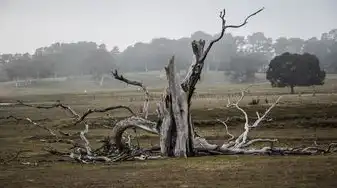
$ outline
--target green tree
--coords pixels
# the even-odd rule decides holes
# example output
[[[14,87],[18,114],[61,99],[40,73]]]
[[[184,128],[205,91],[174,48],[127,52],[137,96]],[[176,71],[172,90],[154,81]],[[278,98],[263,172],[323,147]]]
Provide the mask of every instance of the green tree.
[[[318,58],[314,55],[307,53],[302,54],[304,55],[292,54],[287,52],[273,58],[270,62],[267,72],[266,77],[271,83],[273,87],[291,87],[291,93],[294,93],[294,86],[307,86],[320,85],[324,84],[325,75],[325,71],[321,71]]]

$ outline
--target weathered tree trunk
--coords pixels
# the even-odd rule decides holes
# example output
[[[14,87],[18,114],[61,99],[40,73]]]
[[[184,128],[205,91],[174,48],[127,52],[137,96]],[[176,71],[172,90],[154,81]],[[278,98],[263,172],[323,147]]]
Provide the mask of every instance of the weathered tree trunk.
[[[169,86],[165,97],[164,104],[160,105],[165,108],[160,111],[164,112],[163,121],[161,128],[162,129],[161,134],[162,139],[160,144],[162,149],[162,155],[185,157],[193,155],[193,138],[190,133],[193,132],[193,128],[190,123],[189,117],[188,98],[188,93],[183,90],[180,84],[178,75],[175,70],[174,57],[172,57],[168,66],[165,70],[168,78]]]
[[[159,105],[163,109],[159,110],[164,113],[161,129],[161,142],[162,154],[167,156],[186,157],[194,155],[194,142],[193,144],[194,136],[194,129],[190,111],[191,99],[195,90],[195,86],[200,79],[200,76],[204,65],[204,61],[210,48],[204,51],[205,42],[203,39],[198,41],[193,41],[192,44],[193,52],[195,57],[195,61],[191,65],[183,81],[181,83],[175,70],[174,57],[170,60],[169,65],[165,68],[169,86],[166,92],[165,100]]]
[[[135,127],[150,130],[153,132],[160,133],[160,145],[162,155],[167,156],[186,157],[195,155],[194,149],[208,146],[214,149],[215,146],[208,144],[205,140],[195,136],[194,128],[190,112],[191,100],[197,83],[200,79],[205,60],[213,45],[221,39],[224,35],[225,30],[228,28],[239,28],[247,24],[247,20],[263,10],[263,8],[246,17],[242,24],[238,25],[226,25],[225,14],[225,10],[220,13],[220,17],[222,22],[222,27],[220,36],[210,42],[208,46],[205,49],[205,40],[193,41],[192,46],[193,53],[195,57],[184,79],[180,83],[174,64],[174,55],[170,60],[169,64],[165,69],[169,85],[164,94],[161,102],[157,104],[158,108],[157,109],[159,120],[157,125],[158,129],[154,129],[152,124],[139,119],[135,120],[137,121],[124,120],[116,125],[113,130],[113,138],[118,148],[122,149],[121,136],[126,128]],[[126,83],[143,87],[142,84],[125,79],[123,76],[118,76],[117,71],[113,72],[114,77]]]

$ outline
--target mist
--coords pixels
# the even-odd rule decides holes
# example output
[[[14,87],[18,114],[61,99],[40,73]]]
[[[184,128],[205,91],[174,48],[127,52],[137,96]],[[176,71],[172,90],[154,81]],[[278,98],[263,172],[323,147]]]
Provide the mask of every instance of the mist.
[[[17,87],[19,80],[26,88],[27,82],[36,84],[34,80],[49,79],[61,81],[67,80],[70,89],[82,84],[81,88],[98,88],[125,87],[111,78],[111,70],[116,69],[136,79],[140,79],[150,86],[163,86],[166,82],[163,70],[171,56],[175,56],[176,66],[181,75],[185,73],[193,59],[191,44],[193,40],[205,39],[207,42],[217,37],[221,29],[221,22],[218,16],[220,11],[225,7],[227,24],[240,24],[246,16],[262,7],[266,7],[263,11],[242,28],[227,30],[224,37],[212,50],[206,60],[206,69],[201,84],[221,84],[225,82],[240,83],[250,83],[267,81],[264,75],[270,61],[275,57],[286,52],[299,54],[308,53],[315,55],[319,60],[321,67],[328,73],[337,73],[337,29],[337,13],[333,9],[337,4],[334,0],[316,1],[312,0],[306,1],[301,0],[294,2],[289,0],[279,1],[258,0],[254,1],[242,0],[234,2],[229,0],[201,1],[164,1],[160,2],[149,0],[139,2],[127,1],[103,1],[95,2],[87,0],[61,1],[47,1],[38,0],[26,1],[20,0],[16,1],[0,0],[0,21],[3,27],[0,31],[0,82],[15,82]]]
[[[242,29],[226,31],[238,35],[246,36],[256,32],[264,31],[265,35],[273,38],[284,37],[294,37],[306,39],[313,37],[320,37],[321,33],[326,32],[337,27],[337,14],[335,10],[337,2],[333,0],[300,0],[296,1],[286,0],[271,1],[267,0],[258,0],[254,1],[246,0],[231,1],[227,0],[215,0],[211,1],[197,0],[180,1],[176,0],[164,1],[146,0],[142,1],[120,0],[105,1],[77,0],[70,1],[62,0],[53,0],[49,1],[39,0],[0,0],[0,21],[1,25],[0,34],[0,53],[34,53],[37,48],[49,45],[56,42],[67,43],[82,41],[92,41],[100,44],[104,43],[110,51],[116,45],[123,51],[127,46],[140,42],[149,42],[154,38],[163,37],[173,39],[188,37],[193,33],[200,30],[213,35],[220,31],[220,23],[218,17],[219,11],[226,7],[228,23],[237,23],[242,21],[246,15],[262,7],[267,9]]]

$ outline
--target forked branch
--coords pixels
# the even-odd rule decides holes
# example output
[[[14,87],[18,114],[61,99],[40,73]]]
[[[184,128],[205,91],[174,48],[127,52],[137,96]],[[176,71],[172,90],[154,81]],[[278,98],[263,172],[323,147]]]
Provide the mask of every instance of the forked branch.
[[[251,125],[252,129],[253,127],[257,127],[259,124],[268,114],[278,103],[282,97],[283,96],[279,96],[275,102],[268,108],[262,116],[260,116],[258,112],[256,112],[258,119]]]
[[[54,104],[47,106],[37,105],[33,105],[27,104],[21,101],[18,101],[19,104],[24,106],[31,107],[39,109],[47,109],[58,108],[58,107],[66,111],[66,112],[70,112],[75,120],[76,120],[74,124],[75,125],[84,121],[86,117],[93,113],[103,113],[114,110],[121,109],[125,109],[131,113],[132,115],[136,115],[135,114],[129,107],[121,105],[108,107],[107,108],[97,109],[89,109],[81,116],[74,110],[69,106],[67,106],[58,101]],[[26,118],[24,119],[18,118],[13,116],[9,116],[5,118],[8,119],[16,119],[17,121],[21,120],[27,120]]]
[[[233,107],[237,109],[242,112],[245,118],[244,131],[235,141],[235,143],[234,147],[238,149],[239,148],[247,147],[257,142],[275,142],[278,140],[274,139],[273,140],[269,139],[258,139],[247,142],[248,136],[248,134],[251,129],[259,126],[261,122],[267,115],[278,103],[281,98],[281,96],[277,98],[277,99],[265,112],[261,117],[258,112],[256,112],[257,116],[258,119],[251,125],[249,124],[249,120],[248,115],[245,110],[242,109],[239,105],[239,104],[243,99],[244,98],[246,89],[241,91],[241,95],[237,101],[233,102],[228,98],[228,102],[227,107]]]
[[[210,42],[211,43],[207,46],[206,50],[204,50],[205,46],[205,40],[201,40],[197,41],[195,39],[192,43],[192,47],[193,53],[195,57],[195,62],[191,64],[191,65],[181,85],[185,92],[188,92],[188,100],[192,97],[195,86],[200,78],[201,73],[204,65],[204,62],[207,56],[213,45],[217,42],[222,38],[223,38],[225,31],[228,28],[238,28],[243,26],[247,24],[249,19],[250,18],[255,15],[262,11],[265,8],[262,8],[257,11],[247,16],[243,23],[239,25],[226,25],[225,14],[226,14],[225,9],[221,12],[220,11],[220,16],[219,16],[222,22],[222,27],[221,31],[220,36]]]
[[[143,107],[144,118],[147,119],[148,115],[148,110],[150,97],[149,93],[147,89],[143,84],[143,83],[136,81],[130,80],[124,77],[123,75],[119,75],[117,70],[112,70],[111,72],[114,78],[127,84],[128,84],[140,87],[144,91],[145,95],[145,99]]]
[[[207,48],[206,49],[202,58],[201,61],[204,61],[206,59],[207,55],[211,49],[213,45],[217,42],[223,37],[225,32],[227,28],[238,28],[242,27],[248,23],[249,18],[250,18],[256,15],[265,9],[264,8],[264,7],[246,17],[242,24],[236,25],[226,25],[226,22],[225,18],[226,14],[226,10],[221,11],[219,16],[222,22],[222,28],[221,33],[219,37],[211,41]]]

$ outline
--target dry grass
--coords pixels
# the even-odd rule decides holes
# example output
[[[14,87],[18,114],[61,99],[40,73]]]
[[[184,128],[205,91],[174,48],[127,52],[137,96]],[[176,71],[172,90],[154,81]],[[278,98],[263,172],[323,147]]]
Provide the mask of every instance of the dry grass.
[[[155,161],[135,162],[126,162],[109,166],[97,165],[84,165],[63,163],[61,164],[44,164],[34,167],[11,166],[9,167],[1,166],[0,183],[3,187],[65,187],[170,187],[256,187],[323,187],[325,188],[337,186],[335,169],[337,165],[337,157],[268,157],[246,156],[219,156],[215,157],[206,157],[192,158],[187,160],[183,159],[175,159]]]
[[[200,157],[185,159],[170,159],[154,161],[117,163],[108,166],[100,164],[82,166],[76,163],[58,162],[55,157],[42,152],[41,148],[46,144],[39,142],[39,138],[29,138],[33,136],[46,137],[48,133],[25,123],[18,123],[0,120],[0,158],[7,158],[9,154],[21,149],[29,149],[33,151],[22,155],[16,160],[7,165],[0,165],[0,187],[297,187],[337,187],[336,177],[337,161],[337,156],[287,157],[233,156]],[[273,121],[263,123],[263,127],[252,132],[251,137],[276,138],[280,140],[280,145],[312,144],[315,139],[322,144],[337,140],[337,106],[336,101],[337,95],[326,91],[335,91],[334,84],[336,80],[328,80],[327,85],[318,88],[318,93],[315,97],[310,94],[312,88],[297,88],[306,95],[285,95],[280,105],[275,108],[269,116]],[[40,95],[35,95],[33,90],[27,90],[28,95],[20,92],[15,95],[0,95],[0,102],[12,102],[18,99],[30,102],[44,103],[59,100],[72,106],[81,113],[89,108],[123,104],[129,105],[138,112],[142,103],[143,94],[130,90],[118,90],[85,94],[74,93],[62,94],[45,93]],[[235,110],[225,108],[227,94],[232,93],[246,86],[230,85],[231,86],[202,87],[197,90],[199,97],[192,103],[192,114],[195,120],[213,120],[217,118],[238,117],[242,115]],[[69,125],[70,121],[62,110],[40,110],[24,107],[0,107],[0,117],[11,115],[22,117],[29,117],[33,119],[50,118],[46,125],[54,128]],[[253,118],[256,110],[261,112],[268,108],[266,104],[254,106],[247,106],[248,102],[259,96],[263,101],[265,96],[272,102],[271,90],[276,96],[289,91],[285,89],[274,89],[264,85],[251,88],[251,93],[241,104]],[[224,127],[211,121],[204,121],[207,123],[199,123],[197,128],[199,133],[214,142],[222,142],[227,138],[224,133]],[[96,122],[95,126],[91,126],[89,137],[94,147],[98,147],[97,140],[110,134],[110,130],[99,125],[108,121],[106,118],[97,118],[102,115],[91,115],[91,120]],[[142,146],[154,145],[158,143],[158,137],[142,132],[138,132]],[[228,123],[230,130],[233,134],[238,135],[242,129],[242,119],[233,119]],[[117,111],[109,114],[113,116],[125,117],[129,114],[125,111]],[[38,166],[20,165],[20,161],[38,162]],[[75,131],[81,129],[81,125],[63,129],[67,131]],[[155,97],[159,97],[161,90],[152,88]],[[64,145],[52,145],[60,149],[69,147]],[[153,103],[150,111],[154,110]]]

